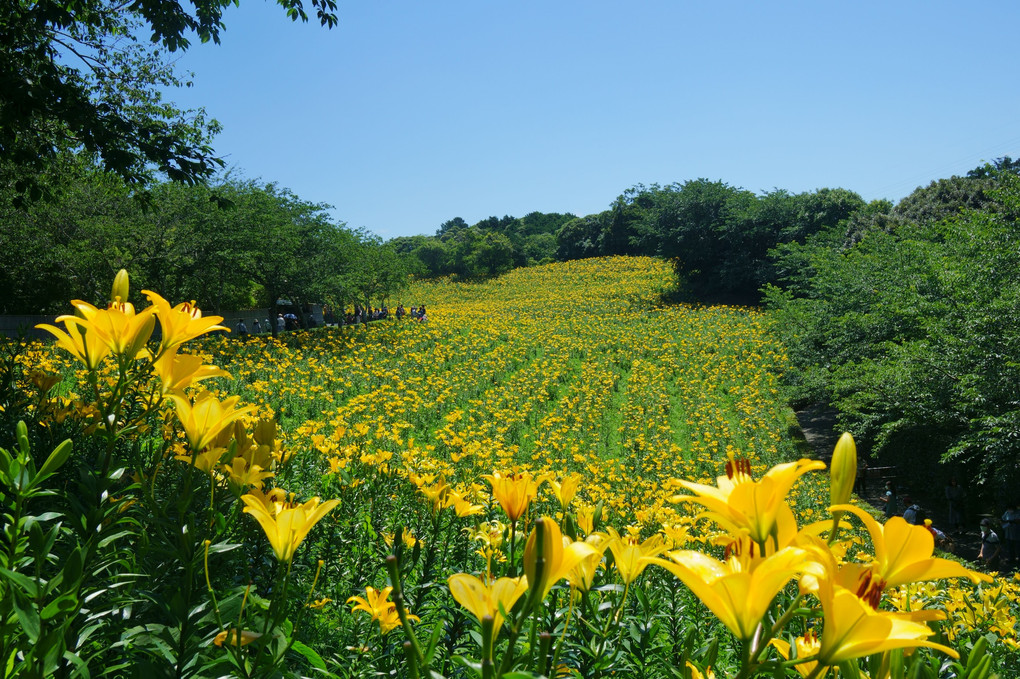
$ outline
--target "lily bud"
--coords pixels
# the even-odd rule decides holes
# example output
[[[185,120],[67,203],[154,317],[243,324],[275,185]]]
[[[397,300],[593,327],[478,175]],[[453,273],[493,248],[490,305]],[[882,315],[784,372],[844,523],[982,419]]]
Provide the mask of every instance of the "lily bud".
[[[562,550],[562,538],[554,522],[550,518],[542,517],[537,520],[535,529],[528,538],[525,548],[523,557],[525,574],[530,588],[542,594],[542,599],[547,588],[551,584],[549,562],[557,546]]]
[[[128,299],[129,289],[129,273],[124,269],[120,269],[116,275],[113,284],[111,294],[111,303],[126,303]]]
[[[857,453],[855,443],[850,433],[843,433],[836,445],[833,454],[830,467],[830,495],[831,505],[846,504],[849,500],[856,480],[857,468]]]
[[[832,506],[846,504],[849,500],[856,480],[857,468],[857,455],[855,442],[849,433],[843,433],[835,447],[830,466],[830,498]],[[844,514],[844,510],[832,510],[833,524],[829,537],[829,544],[833,543],[838,537],[840,520]]]

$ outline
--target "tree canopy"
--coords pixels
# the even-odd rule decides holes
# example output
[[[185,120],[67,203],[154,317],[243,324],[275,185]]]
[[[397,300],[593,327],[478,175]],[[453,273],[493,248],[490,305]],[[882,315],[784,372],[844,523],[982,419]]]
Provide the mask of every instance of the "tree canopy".
[[[85,152],[132,186],[147,186],[159,175],[193,184],[210,177],[223,164],[215,155],[209,141],[217,126],[200,111],[183,111],[162,99],[161,89],[183,84],[167,60],[168,53],[188,49],[193,38],[219,43],[227,0],[139,0],[133,3],[116,0],[13,0],[0,4],[0,159],[0,181],[35,199],[45,193],[49,185],[38,176],[64,151]],[[332,28],[337,22],[335,0],[310,0],[320,24]],[[302,0],[277,0],[292,20],[308,20]]]
[[[845,223],[819,233],[803,244],[787,244],[775,253],[786,276],[767,295],[768,304],[777,314],[776,329],[784,335],[796,368],[790,375],[801,399],[831,401],[840,413],[841,424],[883,460],[922,470],[944,460],[962,464],[968,476],[994,490],[1014,487],[1020,476],[1015,444],[1020,437],[1020,366],[1014,358],[1020,354],[1020,251],[1016,244],[1020,199],[1020,178],[1014,172],[991,170],[985,174],[939,181],[918,190],[895,208],[880,202],[868,206],[861,221],[883,226],[855,231],[848,241]]]
[[[221,179],[210,186],[160,182],[151,187],[148,209],[142,209],[122,179],[79,159],[60,196],[52,200],[17,206],[10,195],[0,194],[0,283],[5,294],[0,303],[0,313],[12,314],[50,312],[63,309],[72,297],[97,302],[107,297],[110,277],[121,267],[131,270],[134,291],[156,288],[172,300],[197,300],[202,307],[214,310],[271,307],[282,297],[297,303],[322,302],[336,305],[379,302],[392,294],[407,280],[408,257],[362,231],[352,230],[331,218],[328,205],[308,202],[280,186],[247,180]]]

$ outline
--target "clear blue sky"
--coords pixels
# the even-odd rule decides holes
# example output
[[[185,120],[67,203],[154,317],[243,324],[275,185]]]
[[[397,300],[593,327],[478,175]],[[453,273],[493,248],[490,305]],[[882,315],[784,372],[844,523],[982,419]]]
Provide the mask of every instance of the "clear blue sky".
[[[277,182],[306,200],[333,204],[336,218],[384,237],[433,233],[441,223],[458,215],[471,224],[490,215],[522,216],[531,211],[588,214],[605,210],[615,197],[636,183],[670,183],[703,177],[754,191],[782,188],[794,192],[841,186],[870,199],[900,199],[916,187],[1004,155],[1020,156],[1020,74],[1015,43],[1020,7],[1016,0],[964,2],[826,2],[527,0],[340,1],[339,26],[329,31],[314,22],[292,24],[275,3],[246,1],[226,12],[222,45],[196,45],[178,61],[181,69],[195,72],[194,87],[170,95],[180,106],[203,107],[225,127],[214,146],[243,176]]]

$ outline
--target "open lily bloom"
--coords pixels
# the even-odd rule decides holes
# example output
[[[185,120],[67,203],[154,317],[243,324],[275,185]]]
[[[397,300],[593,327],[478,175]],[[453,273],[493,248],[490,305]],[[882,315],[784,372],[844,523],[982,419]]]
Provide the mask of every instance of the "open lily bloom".
[[[820,641],[810,629],[805,635],[796,638],[792,647],[790,643],[783,639],[773,638],[770,643],[785,660],[802,659],[816,656],[821,647]],[[815,669],[818,665],[818,661],[805,661],[792,666],[805,679],[812,676],[821,679],[829,674],[828,668],[823,669],[820,673],[815,674]]]
[[[852,505],[835,505],[830,510],[851,512],[861,519],[871,536],[875,557],[872,567],[872,577],[879,581],[882,590],[910,583],[947,578],[967,577],[976,583],[981,581],[990,582],[990,576],[970,570],[955,561],[933,557],[934,539],[926,527],[908,524],[902,517],[892,517],[883,526],[863,510]]]
[[[551,476],[546,479],[553,493],[557,499],[563,511],[566,511],[577,492],[583,477],[580,473],[574,472],[564,477],[558,481]]]
[[[248,494],[241,497],[246,506],[243,511],[257,520],[262,527],[278,560],[282,563],[289,563],[303,540],[314,525],[340,503],[337,499],[321,502],[318,496],[302,504],[272,507],[265,502],[265,496]]]
[[[636,580],[647,565],[648,561],[642,561],[642,557],[654,557],[664,552],[669,548],[665,545],[663,535],[657,534],[640,543],[635,539],[629,536],[621,537],[611,526],[608,530],[610,535],[609,548],[612,552],[617,570],[625,584],[629,584]]]
[[[567,578],[571,585],[581,592],[587,592],[592,588],[595,576],[603,558],[605,550],[609,547],[611,538],[602,533],[592,533],[585,538],[584,543],[592,547],[594,552],[580,560],[576,566],[567,573]]]
[[[201,451],[210,445],[223,430],[237,420],[255,411],[256,406],[247,406],[235,408],[240,400],[238,396],[233,396],[221,401],[209,392],[202,392],[195,399],[193,403],[183,396],[176,394],[170,395],[175,404],[178,418],[182,425],[192,451],[196,452]]]
[[[77,324],[84,331],[96,333],[115,355],[133,358],[143,349],[155,328],[154,309],[150,306],[137,314],[130,303],[112,303],[108,309],[99,309],[89,303],[73,299],[72,304],[78,312],[78,316],[60,316],[56,320],[60,322]]]
[[[667,569],[683,582],[733,634],[745,642],[751,638],[778,592],[806,566],[806,551],[789,546],[766,558],[731,556],[723,562],[701,552],[682,550],[668,553],[669,560],[653,557],[642,558],[642,562],[655,564]]]
[[[384,636],[401,624],[395,603],[389,600],[389,596],[393,588],[388,586],[379,591],[370,586],[366,586],[366,597],[352,596],[347,599],[346,603],[356,602],[351,611],[361,610],[369,614],[372,621],[377,621]],[[417,616],[408,614],[407,619],[416,621],[420,620]]]
[[[482,476],[491,484],[493,496],[498,502],[511,521],[515,522],[523,516],[531,502],[537,496],[538,488],[543,479],[537,479],[528,472],[521,472],[504,476],[497,471],[493,474]]]
[[[789,510],[785,499],[793,485],[802,475],[810,471],[825,469],[824,462],[803,459],[798,461],[774,466],[758,482],[751,478],[749,464],[744,460],[732,460],[727,463],[727,475],[718,477],[716,487],[685,481],[679,481],[681,486],[695,493],[695,496],[677,496],[670,499],[675,502],[690,502],[700,504],[708,510],[701,515],[711,519],[733,534],[746,531],[752,540],[762,546],[770,543],[773,548],[780,549],[787,545],[779,544],[776,536],[778,516],[784,509]]]
[[[456,601],[467,610],[481,623],[484,617],[491,616],[494,620],[492,636],[496,638],[504,621],[504,612],[508,613],[528,588],[527,580],[523,576],[515,578],[501,578],[487,583],[470,574],[460,573],[451,576],[448,580],[450,591]]]
[[[851,591],[829,583],[824,583],[818,593],[823,608],[825,621],[820,640],[819,661],[825,665],[834,665],[844,661],[900,648],[929,647],[939,650],[955,658],[959,657],[956,651],[948,647],[926,640],[935,633],[925,625],[897,613],[878,611]]]
[[[162,353],[153,365],[154,372],[160,378],[161,390],[164,395],[174,391],[179,392],[199,381],[214,377],[230,377],[229,373],[215,366],[206,364],[201,356],[186,354],[179,354],[176,347],[168,351]]]
[[[203,317],[201,310],[193,303],[182,303],[172,307],[169,302],[157,293],[147,290],[142,290],[143,294],[148,298],[154,309],[161,326],[162,333],[161,350],[166,350],[191,340],[203,334],[217,330],[230,330],[225,326],[219,324],[224,320],[221,316],[211,316]]]
[[[90,332],[79,324],[80,319],[72,316],[61,316],[58,320],[63,319],[66,331],[49,324],[40,324],[35,327],[48,331],[54,335],[58,346],[71,354],[90,370],[96,370],[106,357],[110,355],[110,347],[98,333]]]

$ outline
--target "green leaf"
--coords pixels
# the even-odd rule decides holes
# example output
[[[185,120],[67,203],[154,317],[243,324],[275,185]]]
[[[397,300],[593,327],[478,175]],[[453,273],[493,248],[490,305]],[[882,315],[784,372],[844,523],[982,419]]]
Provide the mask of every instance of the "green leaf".
[[[42,611],[40,615],[43,620],[48,620],[59,615],[64,615],[75,612],[79,609],[79,602],[77,597],[72,592],[59,597],[48,604]]]
[[[82,575],[84,560],[80,546],[75,548],[68,557],[62,570],[64,582],[71,587],[76,587]]]
[[[314,668],[324,671],[326,670],[326,665],[324,661],[318,653],[309,647],[299,641],[295,641],[291,648],[294,651],[305,657]]]
[[[12,603],[22,628],[25,632],[31,644],[35,644],[39,638],[41,631],[41,622],[39,614],[32,602],[24,594],[21,589],[12,589],[13,599]]]
[[[0,448],[0,472],[6,481],[7,472],[10,468],[13,461],[13,458],[9,452],[4,448]]]
[[[0,567],[0,574],[18,586],[21,590],[11,590],[14,591],[21,591],[30,598],[36,598],[39,593],[37,584],[34,580],[23,574]]]

